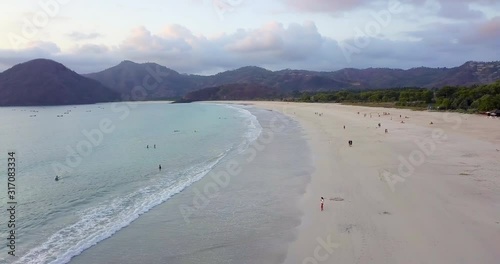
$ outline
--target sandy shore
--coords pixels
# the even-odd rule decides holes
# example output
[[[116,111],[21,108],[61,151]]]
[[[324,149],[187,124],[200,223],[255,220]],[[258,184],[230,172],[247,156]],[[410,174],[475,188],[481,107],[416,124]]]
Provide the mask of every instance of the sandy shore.
[[[286,257],[289,243],[294,237],[292,232],[300,223],[302,214],[297,204],[304,193],[311,178],[313,169],[307,142],[303,138],[303,130],[298,123],[278,113],[251,107],[251,112],[257,118],[262,129],[261,137],[244,149],[241,144],[249,139],[243,136],[240,141],[227,140],[239,147],[228,153],[206,176],[152,209],[109,238],[86,250],[71,260],[71,264],[104,263],[167,263],[171,264],[180,263],[216,263],[277,264],[282,263]],[[240,119],[242,114],[230,109],[224,119]],[[192,173],[190,170],[182,173]]]
[[[315,170],[310,184],[299,205],[304,215],[289,248],[285,263],[500,263],[500,121],[479,116],[338,105],[334,104],[311,104],[268,102],[244,102],[263,108],[282,112],[298,120],[305,130],[313,155]],[[325,211],[320,211],[320,196],[325,197]],[[353,140],[353,147],[348,147],[348,140]]]

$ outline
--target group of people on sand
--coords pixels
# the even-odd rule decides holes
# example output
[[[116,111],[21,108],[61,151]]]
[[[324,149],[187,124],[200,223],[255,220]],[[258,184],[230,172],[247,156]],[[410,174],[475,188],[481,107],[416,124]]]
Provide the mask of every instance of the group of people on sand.
[[[321,197],[320,200],[320,210],[323,211],[324,209],[324,197]],[[349,147],[352,147],[354,141],[350,140],[348,142]],[[386,112],[384,112],[383,115],[390,115],[390,113]],[[378,123],[378,128],[381,128],[381,123]],[[388,129],[385,129],[385,133],[388,133]],[[322,115],[316,112],[315,113],[316,115],[320,115],[320,116]],[[346,128],[346,127],[344,124],[343,127],[344,131]],[[359,115],[360,113],[361,112],[356,113]],[[364,114],[365,118],[367,114]],[[380,118],[380,114],[378,114],[379,116]],[[371,118],[371,113],[370,116]],[[409,117],[404,117],[407,118]]]

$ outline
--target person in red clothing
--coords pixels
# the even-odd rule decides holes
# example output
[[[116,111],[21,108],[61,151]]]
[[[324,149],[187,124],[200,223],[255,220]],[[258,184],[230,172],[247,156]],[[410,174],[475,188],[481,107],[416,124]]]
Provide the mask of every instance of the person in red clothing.
[[[324,199],[325,198],[321,197],[321,211],[323,211],[324,207]]]

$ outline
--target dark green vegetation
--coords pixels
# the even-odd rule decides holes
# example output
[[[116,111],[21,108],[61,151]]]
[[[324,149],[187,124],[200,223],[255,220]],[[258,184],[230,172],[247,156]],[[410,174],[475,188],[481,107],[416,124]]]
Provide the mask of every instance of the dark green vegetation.
[[[272,94],[291,95],[294,91],[303,92],[339,91],[344,90],[368,90],[384,88],[407,87],[439,88],[445,86],[484,84],[490,83],[500,79],[500,62],[468,62],[458,67],[450,68],[432,68],[422,67],[405,70],[382,68],[354,69],[350,68],[329,72],[323,72],[287,69],[278,71],[272,71],[259,67],[249,66],[208,76],[182,74],[160,65],[153,63],[144,63],[140,64],[129,61],[124,61],[118,65],[100,72],[84,75],[100,82],[121,94],[125,98],[129,98],[133,100],[155,100],[159,98],[182,98],[192,92],[206,88],[221,87],[228,90],[232,86],[240,90],[242,84],[252,85],[259,89],[265,86],[272,90]],[[248,99],[261,99],[268,98],[267,92],[248,98],[251,93],[247,93],[237,97]],[[137,87],[143,87],[146,92],[136,98],[132,95],[138,94]]]
[[[386,106],[418,108],[424,108],[431,107],[438,110],[458,110],[472,112],[482,112],[496,109],[500,109],[500,80],[494,83],[483,85],[475,85],[468,87],[450,86],[446,86],[440,89],[411,88],[391,89],[368,91],[337,91],[313,93],[306,92],[302,93],[297,93],[292,97],[286,100],[305,102],[333,102],[381,106]]]
[[[177,101],[178,102],[208,101],[221,100],[267,100],[269,99],[280,98],[280,93],[274,89],[264,86],[260,85],[248,84],[242,83],[244,84],[233,84],[214,87],[207,88],[196,91],[189,93],[181,100]]]
[[[343,69],[338,71],[326,72],[287,69],[278,71],[273,71],[253,66],[245,67],[208,76],[182,74],[163,66],[153,63],[138,63],[127,61],[103,71],[82,76],[70,70],[60,63],[43,59],[37,59],[14,66],[0,74],[0,106],[84,104],[115,101],[140,101],[163,100],[197,101],[210,100],[271,100],[287,98],[294,101],[301,97],[303,101],[322,101],[380,104],[381,102],[402,107],[426,107],[430,104],[446,109],[485,109],[497,105],[497,98],[495,93],[476,86],[469,88],[442,88],[447,94],[443,97],[436,88],[458,85],[467,86],[490,84],[500,79],[500,62],[468,62],[456,68],[430,68],[422,67],[405,70],[381,68],[355,69]],[[401,89],[395,87],[420,87],[429,89]],[[391,90],[375,91],[381,88],[391,88]]]

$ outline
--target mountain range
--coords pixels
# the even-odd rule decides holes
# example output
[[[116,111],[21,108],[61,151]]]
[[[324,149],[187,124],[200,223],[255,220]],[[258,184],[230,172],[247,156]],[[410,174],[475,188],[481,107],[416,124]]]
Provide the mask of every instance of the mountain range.
[[[229,84],[213,87],[204,88],[199,90],[194,91],[187,94],[181,99],[176,101],[178,103],[200,101],[227,100],[254,100],[276,98],[278,98],[283,95],[277,90],[266,86],[256,84],[246,83],[238,83],[234,84]]]
[[[187,101],[202,95],[225,95],[221,98],[238,98],[247,99],[268,98],[268,96],[287,95],[304,91],[357,90],[409,87],[439,88],[445,86],[465,86],[490,83],[500,79],[500,61],[488,62],[478,62],[470,61],[460,66],[452,68],[434,68],[422,67],[405,70],[400,69],[378,68],[358,69],[348,68],[336,71],[326,72],[287,69],[278,71],[272,71],[259,67],[249,66],[208,76],[184,74],[154,63],[137,63],[130,61],[124,61],[113,67],[94,73],[79,75],[59,63],[49,60],[37,59],[14,66],[10,69],[0,73],[0,106],[15,105],[40,105],[81,104],[122,100],[157,100],[185,98]],[[192,93],[206,88],[209,90],[198,93]]]
[[[0,74],[0,106],[25,106],[90,104],[104,102],[116,101],[120,100],[120,94],[106,87],[99,82],[82,76],[71,70],[59,63],[50,60],[42,59],[38,59],[19,64],[1,73]]]
[[[146,86],[147,81],[156,85],[155,89],[148,93],[148,99],[155,99],[163,97],[170,98],[181,97],[189,92],[209,87],[214,87],[232,84],[253,84],[259,86],[265,86],[286,94],[295,91],[319,91],[353,89],[372,89],[410,87],[438,88],[448,85],[452,86],[461,85],[465,86],[490,83],[500,79],[500,61],[490,62],[468,62],[458,67],[450,68],[432,68],[422,67],[405,70],[399,69],[378,68],[358,69],[349,68],[331,72],[321,72],[301,70],[289,70],[271,71],[260,67],[250,66],[223,72],[211,76],[189,75],[181,74],[158,64],[150,63],[138,64],[129,61],[125,61],[114,67],[100,72],[84,75],[100,82],[116,91],[123,93],[129,93],[135,87]],[[155,83],[158,78],[159,82]]]

